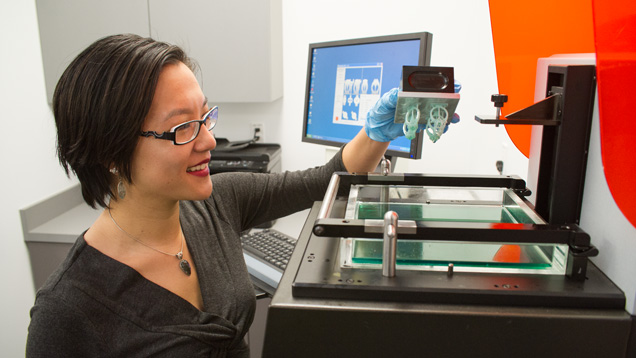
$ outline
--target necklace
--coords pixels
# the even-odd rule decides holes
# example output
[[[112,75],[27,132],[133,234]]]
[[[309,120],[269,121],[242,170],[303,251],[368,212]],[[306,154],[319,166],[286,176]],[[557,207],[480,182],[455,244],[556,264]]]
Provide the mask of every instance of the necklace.
[[[183,258],[183,251],[184,237],[182,236],[181,244],[181,248],[179,252],[175,254],[168,253],[148,245],[137,238],[133,236],[120,227],[112,215],[110,208],[108,210],[110,218],[118,229],[124,233],[124,234],[140,244],[163,254],[170,256],[175,256],[179,261],[179,267],[183,273],[190,277],[191,273],[191,267],[188,261]]]

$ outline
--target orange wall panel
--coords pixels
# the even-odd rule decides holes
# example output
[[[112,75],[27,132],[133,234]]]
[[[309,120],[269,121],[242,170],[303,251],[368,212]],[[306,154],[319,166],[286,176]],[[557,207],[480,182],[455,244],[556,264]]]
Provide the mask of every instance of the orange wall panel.
[[[601,149],[604,173],[608,186],[617,205],[632,225],[636,226],[636,119],[634,113],[636,74],[636,0],[616,0],[612,1],[596,0],[593,3],[596,52],[597,56],[597,78],[599,98]]]
[[[508,95],[509,99],[501,112],[505,115],[532,105],[534,101],[534,93],[537,59],[557,54],[594,52],[594,39],[591,0],[553,0],[517,1],[489,0],[499,92]],[[506,126],[506,130],[518,149],[527,157],[529,155],[531,126]]]

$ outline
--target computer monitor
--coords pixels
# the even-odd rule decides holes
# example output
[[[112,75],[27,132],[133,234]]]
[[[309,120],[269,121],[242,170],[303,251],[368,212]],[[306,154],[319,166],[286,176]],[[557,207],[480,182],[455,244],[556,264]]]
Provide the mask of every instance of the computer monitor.
[[[348,142],[357,134],[364,125],[367,113],[382,95],[392,89],[400,86],[403,65],[430,66],[432,34],[426,32],[337,41],[310,44],[302,141],[330,146],[339,147]],[[420,159],[422,150],[422,133],[418,133],[415,139],[409,140],[404,137],[400,137],[390,143],[386,155],[391,156]]]

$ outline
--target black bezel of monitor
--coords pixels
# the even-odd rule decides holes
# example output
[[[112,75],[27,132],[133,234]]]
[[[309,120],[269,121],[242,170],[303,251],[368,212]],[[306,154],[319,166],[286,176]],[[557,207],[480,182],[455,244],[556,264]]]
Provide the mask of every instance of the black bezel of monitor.
[[[432,45],[432,34],[428,32],[421,32],[419,33],[413,33],[362,38],[316,43],[309,44],[309,50],[307,71],[306,90],[303,124],[302,142],[305,142],[336,147],[340,147],[345,143],[307,137],[307,125],[309,108],[313,50],[317,48],[322,48],[352,45],[402,41],[415,40],[420,40],[418,66],[430,66],[431,51]],[[390,149],[385,152],[387,156],[401,157],[415,159],[420,159],[422,154],[423,133],[419,132],[411,142],[409,153]]]

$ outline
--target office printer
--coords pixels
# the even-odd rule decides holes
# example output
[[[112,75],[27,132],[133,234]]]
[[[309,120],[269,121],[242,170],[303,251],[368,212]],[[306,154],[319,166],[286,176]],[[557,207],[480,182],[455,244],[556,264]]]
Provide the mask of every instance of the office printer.
[[[269,143],[255,143],[251,141],[237,142],[231,142],[223,138],[217,138],[217,147],[211,151],[210,172],[212,174],[224,172],[256,172],[260,173],[281,172],[281,148],[279,144]]]

